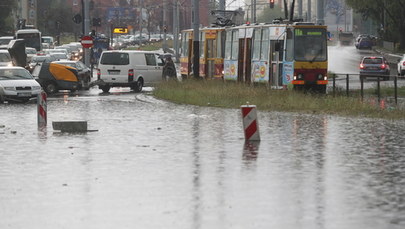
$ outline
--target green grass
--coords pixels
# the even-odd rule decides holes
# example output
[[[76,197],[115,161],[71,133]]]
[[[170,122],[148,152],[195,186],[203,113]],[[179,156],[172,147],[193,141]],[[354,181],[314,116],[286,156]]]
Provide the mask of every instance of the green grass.
[[[182,82],[167,82],[159,84],[155,89],[153,93],[157,98],[168,100],[180,104],[189,104],[201,106],[206,106],[230,108],[238,108],[242,105],[247,104],[256,105],[259,110],[278,111],[307,113],[328,114],[348,116],[394,119],[405,119],[405,111],[397,109],[380,109],[379,107],[367,102],[362,103],[359,97],[352,97],[323,95],[307,93],[297,92],[290,90],[269,90],[266,86],[262,85],[252,87],[244,84],[233,82],[225,82],[217,80],[187,80]]]

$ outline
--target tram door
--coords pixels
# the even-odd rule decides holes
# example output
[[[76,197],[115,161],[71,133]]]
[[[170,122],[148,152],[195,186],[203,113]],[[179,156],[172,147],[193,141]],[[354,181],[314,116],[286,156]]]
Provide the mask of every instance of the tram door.
[[[244,67],[245,45],[245,39],[243,38],[241,39],[239,39],[238,62],[238,79],[236,79],[240,82],[243,82],[244,76]]]
[[[217,51],[216,44],[216,40],[212,39],[208,39],[206,40],[207,44],[207,50],[206,57],[207,55],[206,64],[207,62],[206,71],[206,77],[208,78],[212,78],[214,74],[215,69],[215,65],[216,49]]]
[[[239,45],[238,66],[238,81],[251,83],[252,82],[251,77],[251,63],[252,39],[250,38],[242,38],[244,39],[239,39]]]
[[[245,60],[245,82],[250,83],[252,82],[251,75],[251,68],[252,50],[252,38],[248,38],[246,39]]]
[[[193,69],[192,65],[193,61],[193,39],[189,39],[188,42],[188,52],[189,50],[188,55],[188,70],[187,74],[189,78],[190,77]]]
[[[282,42],[274,41],[276,40],[271,40],[270,44],[271,44],[270,52],[271,52],[270,58],[271,68],[269,73],[270,75],[270,84],[273,86],[281,86],[282,84],[282,71],[281,73],[282,67],[282,45],[281,47]]]

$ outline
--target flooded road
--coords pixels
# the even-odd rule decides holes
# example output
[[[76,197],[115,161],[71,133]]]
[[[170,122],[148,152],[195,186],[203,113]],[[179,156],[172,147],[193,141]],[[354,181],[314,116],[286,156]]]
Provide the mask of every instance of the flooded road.
[[[236,109],[223,109],[178,105],[154,99],[146,92],[139,94],[116,90],[110,94],[100,94],[101,90],[93,89],[82,95],[62,95],[48,99],[48,127],[46,132],[37,131],[36,104],[0,104],[0,204],[0,228],[18,229],[23,228],[95,228],[100,229],[121,228],[217,229],[232,228],[281,228],[285,229],[308,228],[332,228],[341,229],[364,228],[373,229],[405,227],[405,122],[306,114],[257,111],[262,142],[255,144],[245,144],[240,110]],[[90,129],[99,131],[82,134],[55,133],[52,129],[51,121],[87,120]]]

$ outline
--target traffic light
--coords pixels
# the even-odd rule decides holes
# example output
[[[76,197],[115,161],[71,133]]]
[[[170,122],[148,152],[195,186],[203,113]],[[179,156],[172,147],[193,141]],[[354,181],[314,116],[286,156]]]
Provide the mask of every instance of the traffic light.
[[[96,27],[101,26],[101,18],[93,18],[92,21],[92,25]]]
[[[269,0],[270,8],[274,8],[275,0]]]

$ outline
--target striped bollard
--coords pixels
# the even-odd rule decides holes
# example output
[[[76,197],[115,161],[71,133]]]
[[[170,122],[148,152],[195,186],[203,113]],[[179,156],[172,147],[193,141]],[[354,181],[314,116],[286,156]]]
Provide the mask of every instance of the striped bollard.
[[[46,127],[47,125],[47,94],[43,91],[42,90],[40,94],[38,94],[37,101],[37,105],[38,123],[38,129],[41,129]]]
[[[246,141],[260,141],[260,136],[258,128],[257,114],[255,105],[242,105],[241,108],[242,113],[243,123],[245,138]]]

